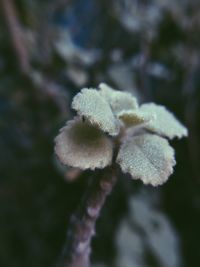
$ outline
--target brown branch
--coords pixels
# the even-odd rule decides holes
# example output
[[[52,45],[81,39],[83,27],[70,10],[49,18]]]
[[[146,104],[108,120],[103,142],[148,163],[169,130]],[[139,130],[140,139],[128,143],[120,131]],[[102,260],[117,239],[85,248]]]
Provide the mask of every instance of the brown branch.
[[[72,216],[67,234],[67,238],[60,261],[59,262],[58,267],[90,267],[90,255],[91,249],[90,247],[92,238],[95,233],[95,227],[96,221],[100,214],[101,210],[108,195],[111,191],[116,182],[116,174],[114,168],[107,168],[106,170],[100,171],[100,175],[99,178],[93,178],[86,194],[77,212]]]
[[[150,86],[148,76],[148,70],[147,72],[148,65],[150,58],[150,48],[151,44],[150,41],[144,40],[142,37],[141,40],[141,56],[139,68],[139,75],[140,85],[140,89],[143,99],[144,100],[148,100],[148,101],[152,99],[151,93],[149,89],[150,89]]]
[[[64,9],[73,1],[71,0],[58,0],[54,1],[49,1],[49,4],[45,4],[45,7],[41,9],[40,18],[38,26],[39,26],[37,35],[38,37],[37,39],[38,49],[42,51],[41,55],[40,56],[41,63],[50,64],[51,60],[52,40],[51,39],[54,34],[54,28],[53,30],[52,25],[50,22],[53,17],[54,14],[60,10]]]
[[[30,67],[29,62],[29,58],[27,49],[24,43],[24,39],[20,24],[18,19],[18,15],[16,9],[14,5],[13,0],[0,0],[0,1],[7,26],[10,36],[13,48],[15,51],[16,57],[17,57],[20,70],[23,74],[27,74],[28,72]]]
[[[200,157],[199,148],[199,144],[197,119],[197,101],[198,101],[195,96],[197,88],[196,81],[196,76],[198,75],[198,71],[200,59],[198,52],[191,50],[191,54],[188,60],[187,65],[186,77],[184,81],[182,90],[185,103],[185,108],[184,113],[185,117],[185,121],[189,131],[188,146],[189,154],[191,161],[193,171],[196,178],[200,177],[199,176],[199,155]]]

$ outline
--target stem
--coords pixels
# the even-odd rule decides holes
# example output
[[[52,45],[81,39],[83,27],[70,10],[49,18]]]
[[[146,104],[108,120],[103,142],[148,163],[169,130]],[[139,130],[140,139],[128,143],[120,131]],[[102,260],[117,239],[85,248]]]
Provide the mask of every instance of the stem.
[[[188,142],[189,156],[191,157],[191,161],[192,167],[194,174],[198,181],[199,173],[199,149],[198,130],[197,117],[198,101],[196,97],[197,84],[197,80],[199,65],[199,56],[197,51],[193,50],[192,49],[190,53],[191,55],[187,63],[187,67],[186,78],[183,84],[184,84],[182,91],[183,91],[183,95],[185,103],[185,121],[190,133],[189,135]]]
[[[52,20],[53,16],[57,11],[65,9],[69,4],[70,4],[71,0],[58,0],[54,1],[47,1],[50,3],[42,5],[40,16],[40,20],[38,22],[38,32],[37,45],[40,52],[41,50],[39,61],[45,65],[47,65],[51,63],[52,45],[52,34],[55,30],[56,29],[52,29],[52,23],[50,23]]]
[[[6,24],[7,24],[7,28],[9,32],[13,48],[15,51],[16,56],[19,64],[20,70],[23,74],[27,74],[29,70],[30,66],[29,61],[29,57],[28,53],[27,48],[24,42],[24,38],[19,21],[17,12],[13,2],[13,0],[1,0],[0,2],[2,6],[3,14],[4,15]]]
[[[67,238],[61,257],[60,261],[57,267],[89,267],[90,265],[91,240],[95,232],[95,227],[96,221],[99,216],[107,196],[108,196],[116,182],[116,175],[114,169],[110,167],[103,171],[101,171],[99,176],[96,180],[96,177],[92,179],[88,191],[84,197],[80,206],[76,213],[72,216],[67,234]]]
[[[141,39],[141,45],[140,43],[141,51],[141,57],[139,65],[139,73],[140,89],[143,99],[144,100],[148,100],[152,99],[151,90],[149,82],[148,73],[148,69],[147,71],[149,61],[150,59],[150,51],[151,45],[150,40],[142,38]]]

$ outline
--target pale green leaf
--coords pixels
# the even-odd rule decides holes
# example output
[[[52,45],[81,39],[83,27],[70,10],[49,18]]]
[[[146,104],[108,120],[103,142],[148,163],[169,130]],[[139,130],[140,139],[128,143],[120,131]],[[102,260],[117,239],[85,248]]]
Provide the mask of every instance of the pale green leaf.
[[[55,151],[59,159],[63,164],[82,169],[88,169],[103,168],[108,165],[110,165],[112,161],[113,149],[113,145],[111,140],[102,132],[87,122],[84,122],[79,119],[74,119],[76,120],[69,121],[66,126],[61,129],[59,134],[55,139]]]
[[[126,127],[138,126],[139,125],[149,122],[155,118],[155,116],[146,112],[143,112],[138,109],[134,109],[136,110],[125,110],[118,113],[118,118],[122,120]]]
[[[138,108],[138,104],[136,98],[131,95],[131,94],[127,92],[117,91],[113,89],[106,84],[104,83],[102,83],[99,85],[100,93],[109,103],[114,113],[117,114],[122,111],[125,110],[137,109]]]
[[[117,161],[121,167],[123,172],[131,174],[133,179],[138,179],[142,180],[144,184],[150,184],[154,186],[160,185],[167,181],[168,177],[173,173],[173,166],[175,165],[174,152],[173,148],[169,144],[167,140],[159,136],[151,134],[143,134],[134,137],[123,144],[120,149],[117,157]]]
[[[146,112],[150,114],[154,114],[156,115],[155,119],[150,121],[149,123],[145,125],[145,128],[160,135],[164,136],[172,140],[175,136],[176,137],[180,138],[188,135],[188,132],[185,126],[184,126],[176,119],[174,115],[163,106],[154,104],[155,103],[151,103],[147,104],[143,104],[140,108],[141,111]]]
[[[114,115],[109,104],[108,103],[101,95],[98,90],[84,88],[74,98],[72,102],[72,108],[76,110],[80,116],[84,116],[90,123],[96,126],[103,131],[113,136],[117,135],[119,132],[119,124]]]

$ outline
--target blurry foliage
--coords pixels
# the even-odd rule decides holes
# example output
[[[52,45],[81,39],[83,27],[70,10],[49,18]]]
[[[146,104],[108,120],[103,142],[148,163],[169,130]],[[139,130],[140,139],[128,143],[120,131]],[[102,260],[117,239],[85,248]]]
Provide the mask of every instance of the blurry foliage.
[[[158,205],[160,195],[155,189],[147,190],[143,188],[143,189],[136,193],[134,197],[130,198],[129,207],[129,213],[127,217],[123,219],[119,227],[116,240],[118,253],[117,255],[116,266],[133,266],[138,267],[155,266],[177,267],[181,266],[181,261],[180,244],[179,239],[168,218],[159,210],[160,208]]]
[[[70,170],[62,170],[55,162],[53,151],[53,140],[57,131],[67,117],[71,117],[69,106],[70,100],[80,87],[95,86],[101,82],[106,82],[119,89],[123,88],[138,95],[141,101],[146,100],[165,105],[177,115],[188,127],[190,136],[188,142],[175,143],[178,164],[173,177],[160,191],[160,196],[156,201],[162,209],[162,213],[167,222],[169,217],[180,243],[182,266],[198,266],[200,262],[200,249],[199,245],[200,231],[200,178],[199,173],[200,135],[199,123],[200,107],[199,103],[200,95],[199,65],[200,25],[199,18],[200,4],[198,0],[173,1],[157,0],[146,1],[126,0],[109,1],[79,0],[36,1],[28,0],[13,1],[21,32],[20,42],[16,43],[12,29],[14,25],[9,23],[8,14],[3,4],[5,0],[0,0],[0,170],[1,174],[0,185],[0,266],[6,267],[13,266],[31,266],[36,267],[54,266],[64,241],[66,228],[70,215],[79,201],[90,173],[86,174],[74,183],[67,183],[64,178]],[[92,261],[112,265],[117,257],[118,246],[115,241],[119,231],[118,227],[127,216],[129,197],[143,187],[139,182],[131,183],[121,177],[97,225],[97,235],[93,243]],[[29,67],[25,73],[21,71],[24,61]],[[154,261],[148,266],[156,266]],[[11,0],[5,2],[13,4]],[[140,236],[140,230],[136,234]]]

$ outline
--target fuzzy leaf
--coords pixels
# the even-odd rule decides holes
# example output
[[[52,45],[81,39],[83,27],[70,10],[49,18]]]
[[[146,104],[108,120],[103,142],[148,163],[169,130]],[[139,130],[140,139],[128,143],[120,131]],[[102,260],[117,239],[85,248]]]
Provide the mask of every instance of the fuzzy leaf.
[[[55,151],[59,159],[63,164],[82,169],[88,169],[103,168],[106,166],[111,164],[113,152],[113,146],[112,141],[99,130],[87,122],[83,122],[79,119],[74,119],[76,120],[69,121],[66,126],[61,129],[59,134],[55,139]]]
[[[100,90],[100,94],[108,101],[114,113],[116,114],[124,110],[136,109],[138,108],[138,104],[136,98],[131,95],[130,93],[119,91],[114,90],[106,84],[105,83],[101,83],[99,86]]]
[[[150,114],[146,112],[143,112],[138,109],[134,110],[128,110],[122,111],[118,113],[118,118],[121,119],[126,126],[129,127],[135,126],[146,123],[154,119],[156,117],[152,114]]]
[[[90,123],[96,126],[103,131],[113,136],[117,135],[119,132],[119,124],[114,115],[111,109],[109,104],[107,102],[100,94],[97,90],[93,89],[88,89],[84,88],[83,90],[74,97],[72,104],[72,108],[76,110],[80,116],[84,116]]]
[[[140,110],[144,112],[148,112],[150,114],[155,114],[156,118],[145,125],[145,128],[160,135],[164,136],[172,140],[175,136],[176,137],[180,138],[188,135],[188,132],[185,126],[184,126],[176,119],[174,115],[163,106],[154,104],[155,103],[151,103],[147,104],[143,104],[140,108]]]
[[[167,140],[159,136],[151,134],[143,134],[134,137],[130,140],[126,141],[121,147],[118,155],[117,160],[123,172],[131,174],[133,179],[138,179],[142,180],[144,184],[150,184],[154,186],[160,185],[164,183],[173,172],[173,166],[175,165],[174,152],[173,148],[169,144]]]

